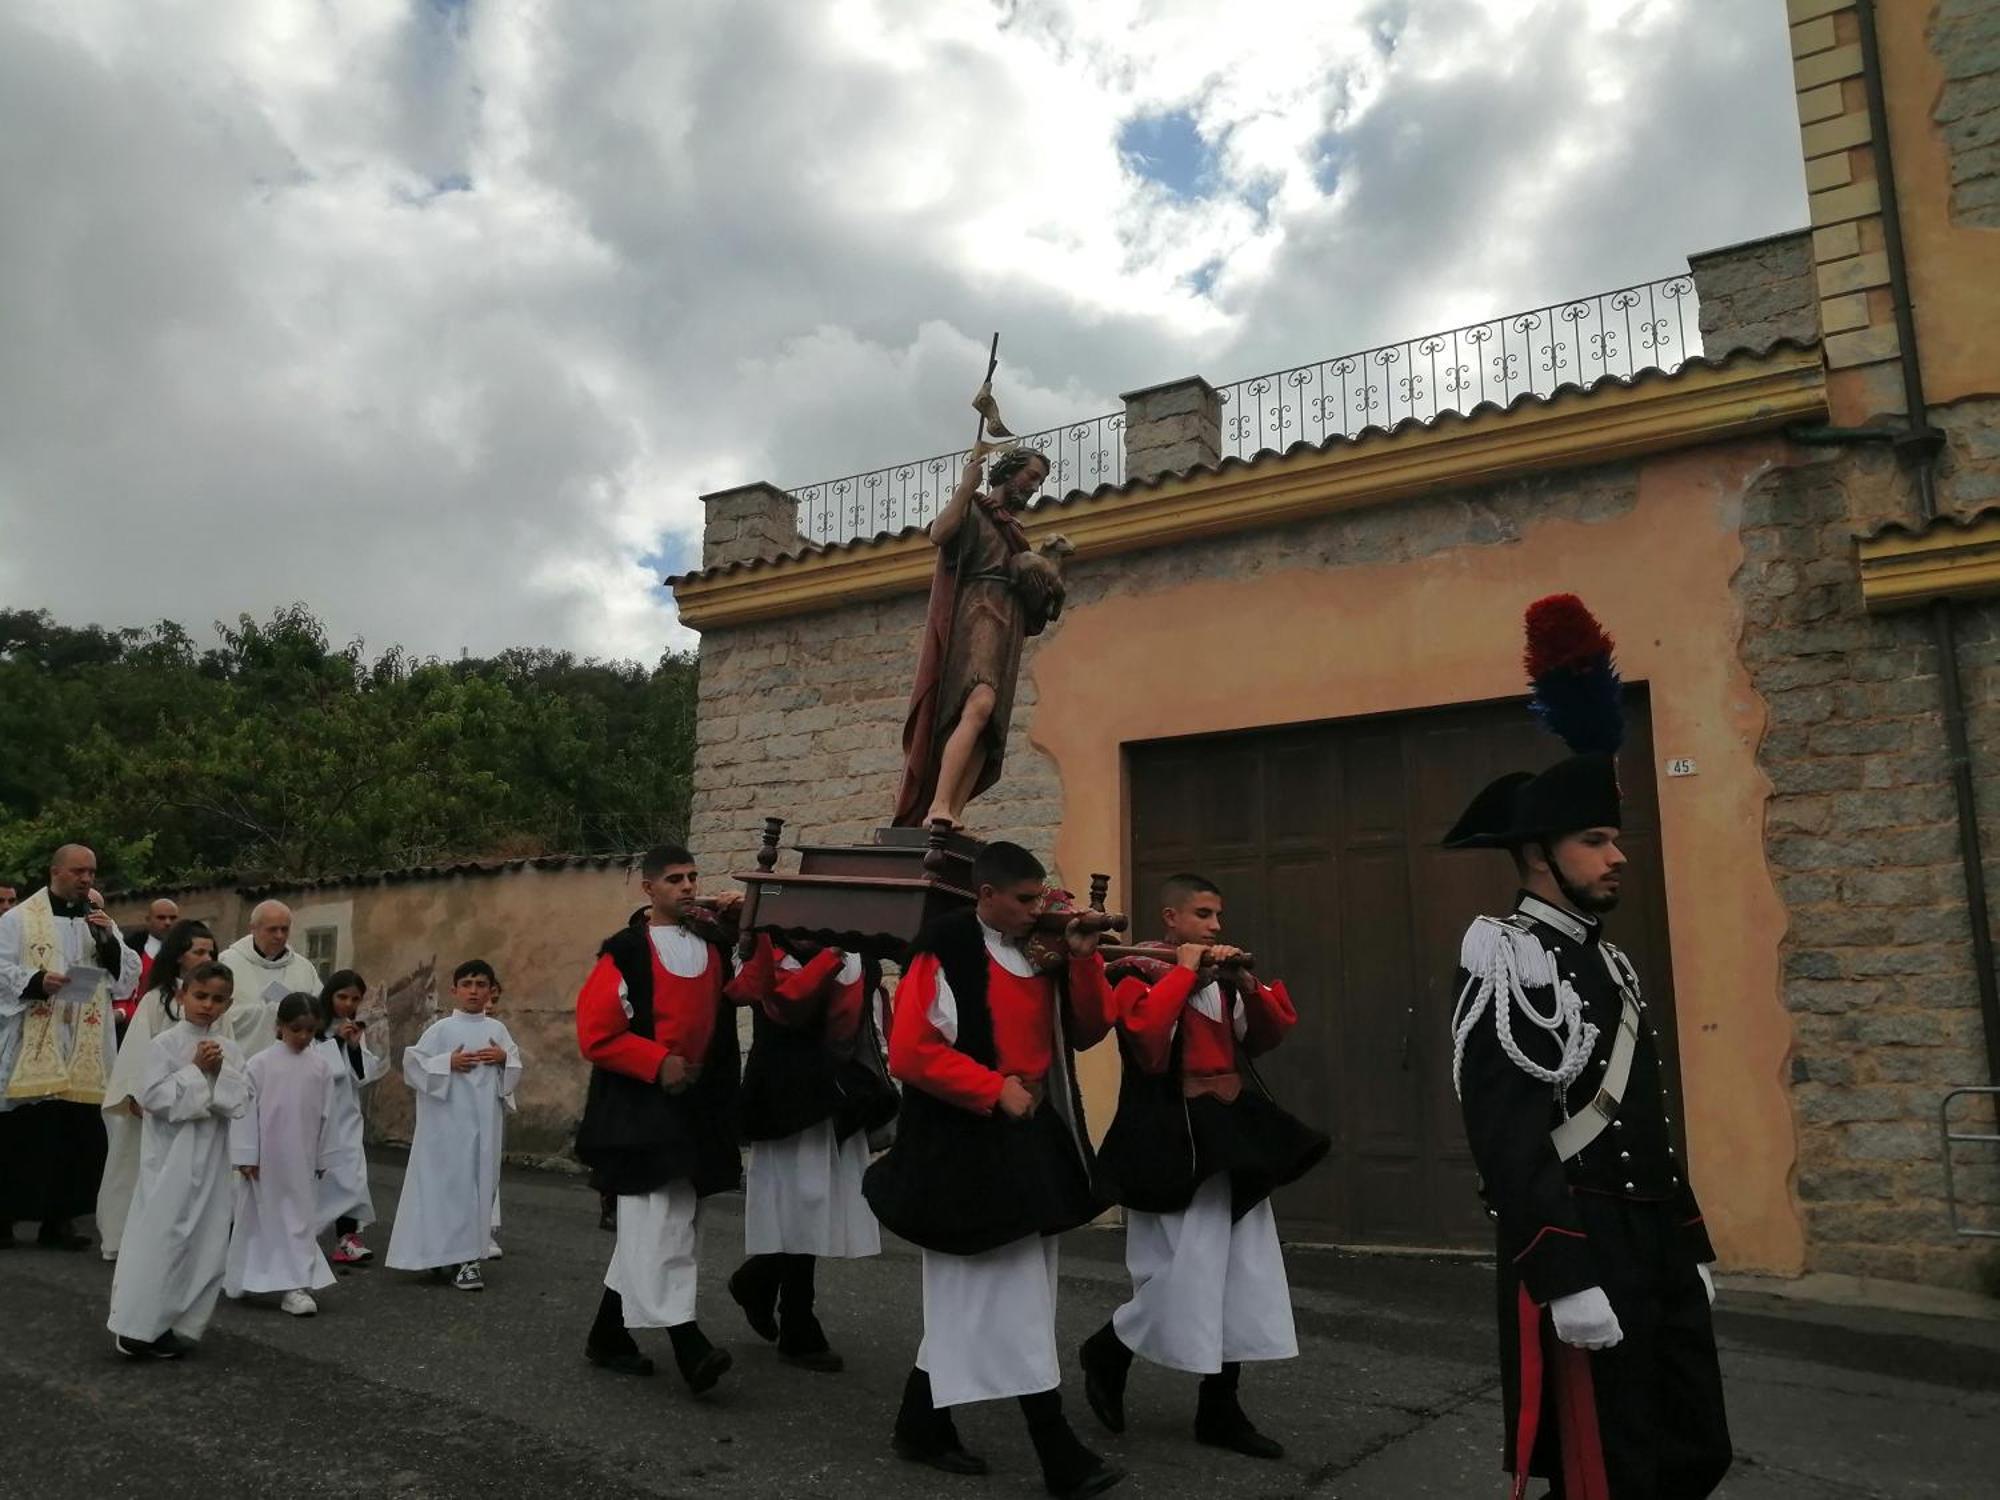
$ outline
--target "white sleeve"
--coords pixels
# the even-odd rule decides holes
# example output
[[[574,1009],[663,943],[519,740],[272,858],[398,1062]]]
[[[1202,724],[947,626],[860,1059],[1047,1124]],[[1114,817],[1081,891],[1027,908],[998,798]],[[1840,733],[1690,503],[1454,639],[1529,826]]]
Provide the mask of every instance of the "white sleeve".
[[[441,1100],[449,1095],[452,1076],[450,1051],[433,1050],[432,1034],[428,1029],[422,1038],[406,1047],[403,1058],[403,1074],[405,1082],[417,1093]]]
[[[256,1166],[260,1159],[260,1113],[257,1103],[255,1075],[246,1068],[244,1075],[247,1093],[247,1107],[231,1119],[228,1129],[231,1166]]]
[[[958,1016],[955,995],[940,965],[935,978],[934,995],[926,1016],[930,1025],[950,1044],[955,1045],[958,1038]]]
[[[502,1070],[501,1095],[513,1109],[513,1097],[523,1070],[523,1063],[520,1051],[507,1029],[501,1025],[497,1044],[503,1047],[508,1058]]]
[[[25,992],[39,971],[25,965],[23,953],[23,928],[18,907],[0,915],[0,1017],[16,1015],[26,1008]]]

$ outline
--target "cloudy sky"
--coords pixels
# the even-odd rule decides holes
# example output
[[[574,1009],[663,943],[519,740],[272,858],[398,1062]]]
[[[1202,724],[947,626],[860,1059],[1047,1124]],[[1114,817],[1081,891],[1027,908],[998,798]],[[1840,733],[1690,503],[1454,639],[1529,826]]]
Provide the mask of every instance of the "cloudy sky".
[[[1806,215],[1781,3],[1728,0],[446,0],[7,0],[0,31],[0,602],[113,625],[208,621],[303,600],[345,637],[446,655],[533,643],[645,659],[689,641],[657,579],[698,553],[699,493],[761,478],[790,486],[961,444],[990,329],[1003,329],[1008,421],[1020,430],[1114,409],[1120,391],[1195,372],[1218,382],[1681,269],[1687,253],[1798,226]]]

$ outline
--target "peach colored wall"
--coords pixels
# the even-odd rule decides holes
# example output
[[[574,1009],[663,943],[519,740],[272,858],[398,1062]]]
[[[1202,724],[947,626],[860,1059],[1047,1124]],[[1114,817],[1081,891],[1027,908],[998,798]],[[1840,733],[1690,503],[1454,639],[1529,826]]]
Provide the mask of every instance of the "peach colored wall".
[[[573,1025],[574,998],[601,942],[642,902],[637,875],[615,864],[605,868],[583,865],[280,892],[297,913],[351,905],[342,928],[340,952],[371,984],[369,1006],[386,1008],[396,1069],[370,1092],[366,1106],[371,1139],[407,1142],[412,1119],[411,1096],[400,1075],[401,1050],[434,1018],[450,1008],[450,971],[465,958],[485,957],[501,975],[505,989],[500,1015],[525,1054],[518,1113],[508,1119],[509,1152],[552,1157],[565,1153],[583,1102],[588,1070],[577,1053]],[[225,947],[242,935],[250,904],[228,888],[211,888],[177,897],[184,914],[219,919],[218,938]],[[142,918],[147,902],[110,902],[114,916],[129,924]]]
[[[1787,920],[1764,859],[1763,834],[1768,782],[1755,761],[1765,714],[1737,654],[1742,622],[1730,585],[1742,556],[1739,527],[1745,489],[1782,455],[1778,446],[1755,441],[1649,460],[1641,467],[1637,503],[1625,514],[1589,524],[1553,520],[1530,526],[1514,545],[1460,548],[1409,562],[1198,579],[1165,590],[1108,597],[1069,617],[1032,664],[1038,702],[1030,738],[1056,762],[1065,792],[1056,861],[1063,871],[1122,869],[1127,840],[1122,799],[1103,792],[1122,785],[1121,747],[1128,742],[1492,699],[1520,691],[1518,620],[1524,601],[1562,587],[1585,592],[1620,642],[1623,671],[1650,684],[1656,746],[1662,755],[1694,757],[1699,775],[1659,783],[1691,1161],[1720,1254],[1730,1267],[1796,1274],[1804,1267],[1804,1230],[1790,1189],[1798,1142],[1783,1076],[1793,1033],[1780,996],[1780,945]],[[1108,1119],[1117,1062],[1103,1048],[1083,1059],[1094,1115]],[[1163,650],[1157,624],[1163,618],[1203,619],[1205,627]]]

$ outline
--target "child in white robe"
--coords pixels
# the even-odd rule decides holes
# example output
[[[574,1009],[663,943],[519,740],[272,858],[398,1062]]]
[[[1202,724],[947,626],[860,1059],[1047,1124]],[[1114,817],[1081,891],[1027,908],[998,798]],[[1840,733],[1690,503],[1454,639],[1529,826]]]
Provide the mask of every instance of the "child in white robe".
[[[459,965],[453,976],[454,1012],[432,1023],[419,1040],[404,1050],[403,1074],[415,1094],[416,1120],[408,1165],[386,1259],[388,1266],[449,1276],[459,1290],[483,1290],[480,1262],[489,1256],[493,1207],[499,1184],[504,1099],[516,1090],[521,1072],[520,1054],[504,1025],[484,1014],[496,976],[489,963],[475,959]]]
[[[176,1000],[181,1019],[148,1042],[149,1059],[138,1099],[143,1111],[140,1176],[115,1269],[108,1322],[118,1353],[134,1359],[182,1357],[205,1330],[224,1279],[230,1229],[231,1203],[227,1124],[249,1108],[250,1088],[241,1049],[216,1027],[231,1003],[235,979],[226,966],[210,961],[191,970]]]
[[[249,1293],[280,1293],[282,1311],[294,1316],[311,1316],[319,1309],[310,1291],[333,1284],[334,1276],[318,1246],[318,1175],[327,1160],[327,1134],[333,1111],[334,1075],[324,1058],[312,1048],[316,1025],[317,997],[295,991],[277,1005],[275,1032],[280,1045],[260,1050],[247,1064],[253,1102],[230,1126],[230,1158],[239,1176],[235,1194],[235,1225],[229,1249],[224,1291],[232,1300]]]
[[[197,964],[217,959],[218,945],[207,926],[192,920],[177,923],[167,936],[120,1039],[102,1105],[107,1134],[107,1152],[95,1214],[104,1260],[115,1261],[138,1181],[144,1113],[138,1102],[152,1037],[170,1028],[178,1018],[171,1003],[183,977]]]
[[[334,1116],[327,1130],[327,1164],[319,1180],[319,1223],[332,1225],[335,1238],[330,1260],[336,1266],[356,1266],[371,1261],[374,1252],[361,1241],[360,1230],[376,1220],[369,1184],[360,1093],[388,1072],[388,1060],[382,1051],[370,1047],[366,1025],[358,1015],[366,990],[366,980],[355,970],[339,970],[328,978],[319,999],[319,1034],[313,1046],[335,1072]]]

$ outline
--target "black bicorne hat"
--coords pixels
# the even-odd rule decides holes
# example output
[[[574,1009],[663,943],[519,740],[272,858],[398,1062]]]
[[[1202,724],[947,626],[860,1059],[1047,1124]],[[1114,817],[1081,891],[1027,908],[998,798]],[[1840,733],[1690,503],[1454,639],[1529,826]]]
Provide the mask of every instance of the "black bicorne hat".
[[[1573,594],[1540,599],[1528,609],[1525,663],[1533,689],[1530,709],[1575,753],[1538,774],[1511,771],[1480,790],[1442,842],[1448,849],[1511,848],[1588,828],[1622,826],[1622,810],[1616,756],[1623,739],[1622,686],[1613,659],[1613,642],[1583,604]]]

